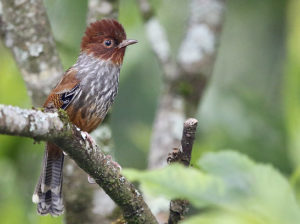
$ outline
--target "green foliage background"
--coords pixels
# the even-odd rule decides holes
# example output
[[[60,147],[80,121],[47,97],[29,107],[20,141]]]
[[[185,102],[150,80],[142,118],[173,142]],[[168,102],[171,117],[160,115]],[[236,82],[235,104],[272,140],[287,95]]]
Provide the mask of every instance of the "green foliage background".
[[[251,0],[227,0],[228,7],[215,69],[196,117],[199,121],[195,145],[193,152],[193,162],[197,168],[199,159],[204,153],[230,148],[247,155],[256,162],[271,164],[282,178],[290,179],[297,196],[300,184],[299,178],[300,148],[299,136],[300,128],[300,105],[299,101],[300,81],[300,3],[296,0]],[[121,72],[119,93],[112,109],[111,120],[116,148],[116,156],[121,166],[145,170],[153,120],[162,82],[159,65],[150,48],[135,0],[121,0],[119,19],[126,29],[128,37],[139,40],[138,44],[127,49],[123,67]],[[61,223],[63,218],[40,217],[36,215],[35,206],[30,199],[40,171],[44,144],[34,145],[31,139],[6,136],[0,136],[0,211],[1,223]],[[87,1],[57,0],[44,0],[61,58],[65,69],[75,63],[79,50],[80,41],[85,29]],[[18,69],[9,52],[0,41],[0,103],[29,108],[31,104],[26,92],[25,86]],[[188,1],[176,0],[152,0],[151,2],[157,11],[157,15],[166,29],[175,56],[185,30],[188,13]],[[273,188],[277,184],[270,181],[263,184],[264,188],[280,192],[281,188]],[[216,217],[227,215],[221,212]],[[235,223],[245,223],[239,220]]]
[[[140,181],[143,192],[156,196],[163,194],[170,199],[178,197],[189,199],[190,204],[203,211],[205,211],[183,222],[185,224],[215,223],[224,224],[246,223],[257,224],[261,223],[276,224],[284,223],[287,224],[296,224],[300,222],[300,210],[295,198],[294,194],[286,179],[275,170],[272,166],[257,164],[245,156],[233,151],[225,150],[221,152],[215,153],[208,153],[201,158],[197,163],[203,170],[192,169],[181,166],[178,164],[174,164],[162,170],[146,171],[140,171],[127,169],[122,172],[132,181]]]

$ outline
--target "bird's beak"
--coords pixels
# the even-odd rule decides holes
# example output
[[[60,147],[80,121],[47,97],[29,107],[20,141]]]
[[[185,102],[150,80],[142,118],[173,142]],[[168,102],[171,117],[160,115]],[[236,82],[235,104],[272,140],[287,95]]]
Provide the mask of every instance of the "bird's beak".
[[[119,44],[118,48],[121,48],[126,47],[130,45],[134,44],[138,42],[137,40],[129,39],[125,40],[124,40]]]

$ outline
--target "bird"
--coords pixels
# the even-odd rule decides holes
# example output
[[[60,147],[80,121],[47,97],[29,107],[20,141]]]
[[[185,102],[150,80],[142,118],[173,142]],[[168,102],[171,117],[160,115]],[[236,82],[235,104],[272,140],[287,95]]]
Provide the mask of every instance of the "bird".
[[[70,121],[83,132],[90,133],[101,123],[113,103],[118,90],[120,70],[122,65],[126,47],[138,42],[137,40],[127,39],[125,30],[119,22],[113,19],[104,19],[92,23],[87,28],[81,42],[79,55],[76,63],[67,70],[62,76],[47,98],[43,106],[45,109],[62,109],[66,111]],[[62,173],[64,158],[64,152],[59,147],[52,143],[46,142],[44,155],[40,177],[39,178],[32,197],[32,201],[37,204],[37,214],[44,215],[58,216],[63,213],[64,209],[62,194],[63,177]]]

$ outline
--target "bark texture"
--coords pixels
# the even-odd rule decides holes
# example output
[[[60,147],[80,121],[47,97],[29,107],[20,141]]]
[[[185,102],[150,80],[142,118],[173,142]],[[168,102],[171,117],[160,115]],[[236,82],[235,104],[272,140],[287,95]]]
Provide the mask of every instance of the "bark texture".
[[[145,24],[147,35],[153,50],[161,65],[165,81],[163,90],[160,97],[153,127],[153,133],[151,142],[148,167],[151,169],[161,167],[166,165],[166,156],[171,150],[171,146],[180,145],[181,133],[181,125],[187,117],[193,117],[195,114],[208,81],[212,74],[222,28],[224,22],[225,4],[225,0],[193,0],[189,1],[189,15],[186,32],[180,46],[176,61],[171,58],[171,50],[166,31],[155,15],[154,10],[147,0],[137,0],[143,20]]]
[[[177,149],[174,149],[173,153],[171,153],[167,159],[168,163],[173,163],[175,162],[180,163],[188,167],[190,166],[191,157],[193,145],[195,139],[195,135],[196,129],[198,122],[195,118],[190,118],[185,121],[183,131],[181,142],[181,148]],[[185,219],[185,216],[188,210],[189,201],[182,199],[175,199],[170,202],[170,213],[168,221],[168,224],[175,224]]]
[[[45,141],[54,143],[67,153],[83,170],[93,178],[96,182],[114,201],[120,208],[127,223],[140,223],[151,224],[157,222],[138,190],[119,173],[119,169],[115,167],[114,163],[101,151],[95,143],[88,140],[86,134],[82,132],[68,121],[67,113],[61,110],[57,113],[44,113],[40,111],[20,109],[16,107],[0,105],[0,134],[13,135],[32,138],[37,141]]]
[[[10,50],[16,61],[27,87],[27,91],[32,100],[33,105],[36,107],[41,107],[54,86],[63,73],[63,68],[56,48],[49,21],[42,0],[37,0],[33,1],[27,0],[14,1],[6,0],[1,0],[0,3],[0,26],[0,30],[3,41]]]
[[[89,23],[94,22],[97,20],[100,20],[104,18],[112,18],[117,20],[118,18],[119,4],[119,0],[100,0],[102,1],[96,0],[89,0],[88,3],[88,9],[87,24],[91,24]]]

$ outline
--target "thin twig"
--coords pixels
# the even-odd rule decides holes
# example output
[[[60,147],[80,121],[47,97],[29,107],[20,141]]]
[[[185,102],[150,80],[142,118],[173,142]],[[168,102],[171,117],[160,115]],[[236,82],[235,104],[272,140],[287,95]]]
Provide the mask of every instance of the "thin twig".
[[[177,162],[182,164],[186,166],[190,166],[191,157],[193,145],[195,138],[195,134],[198,122],[195,118],[190,118],[185,121],[183,131],[181,143],[181,148],[177,149],[176,149],[169,155],[168,159],[168,163],[172,163]],[[188,210],[188,206],[189,202],[187,200],[181,199],[175,199],[170,202],[170,213],[169,217],[168,224],[176,224],[180,221],[184,219],[186,214]]]
[[[185,121],[184,126],[181,143],[182,149],[182,153],[184,157],[182,161],[182,162],[185,166],[189,166],[190,164],[192,151],[193,145],[195,138],[195,134],[198,122],[197,120],[193,118],[190,118]]]

